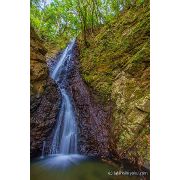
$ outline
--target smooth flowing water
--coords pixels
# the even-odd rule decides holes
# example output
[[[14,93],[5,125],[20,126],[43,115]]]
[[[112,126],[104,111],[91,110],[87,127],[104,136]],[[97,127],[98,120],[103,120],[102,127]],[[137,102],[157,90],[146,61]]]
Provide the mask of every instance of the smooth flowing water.
[[[54,79],[58,85],[59,88],[61,92],[61,104],[60,111],[58,117],[57,122],[54,133],[49,154],[76,154],[77,152],[77,128],[75,114],[71,98],[67,90],[68,83],[67,76],[68,73],[71,67],[72,50],[75,42],[75,39],[73,39],[66,48],[60,58],[51,75],[52,79]]]
[[[71,72],[73,64],[72,65],[73,49],[75,43],[75,39],[73,39],[68,45],[62,54],[57,60],[57,62],[52,69],[51,78],[54,79],[58,86],[60,93],[61,98],[61,103],[59,113],[56,121],[56,125],[53,131],[52,137],[53,137],[50,143],[50,147],[46,148],[48,149],[48,153],[45,154],[45,150],[46,142],[44,141],[43,143],[41,159],[41,163],[40,164],[44,167],[58,167],[62,169],[64,169],[72,165],[77,164],[81,161],[85,159],[87,159],[83,156],[78,154],[77,149],[77,131],[76,116],[72,100],[71,95],[68,91],[68,74]]]
[[[44,153],[46,142],[47,141],[43,141],[43,146],[42,151],[41,158],[44,158]]]

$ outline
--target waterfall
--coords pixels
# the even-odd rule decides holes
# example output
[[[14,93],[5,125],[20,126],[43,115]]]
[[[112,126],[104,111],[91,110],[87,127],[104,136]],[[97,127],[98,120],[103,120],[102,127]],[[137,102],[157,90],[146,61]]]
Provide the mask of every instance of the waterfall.
[[[41,158],[45,157],[44,156],[44,152],[46,143],[44,140],[43,143]]]
[[[57,121],[57,123],[53,132],[53,136],[52,140],[49,154],[73,154],[77,153],[77,128],[74,108],[70,94],[68,91],[68,81],[67,76],[69,72],[71,69],[71,60],[73,51],[73,47],[75,43],[75,39],[73,39],[66,48],[63,53],[58,60],[58,62],[55,67],[51,75],[52,79],[54,79],[58,85],[59,89],[61,93],[61,105],[58,116]]]

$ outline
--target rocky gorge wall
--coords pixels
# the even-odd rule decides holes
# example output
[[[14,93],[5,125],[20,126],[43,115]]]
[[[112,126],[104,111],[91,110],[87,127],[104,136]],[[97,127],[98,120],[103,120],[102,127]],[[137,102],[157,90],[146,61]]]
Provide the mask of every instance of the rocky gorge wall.
[[[86,85],[81,76],[79,72],[79,51],[76,44],[73,51],[73,56],[72,60],[73,66],[71,71],[69,75],[68,74],[69,90],[70,91],[74,104],[75,110],[77,115],[78,135],[78,151],[80,154],[97,157],[108,157],[109,155],[110,127],[110,107],[106,107],[101,104],[100,103],[95,101],[96,99],[95,97],[96,95],[92,93],[88,86]]]
[[[106,107],[112,107],[110,114],[111,117],[99,116],[103,119],[99,122],[105,122],[106,125],[102,126],[101,130],[108,125],[110,130],[110,134],[111,138],[109,146],[109,152],[115,151],[115,157],[120,160],[127,159],[131,162],[149,168],[150,138],[150,87],[150,63],[149,52],[150,38],[149,3],[148,1],[142,6],[137,6],[125,10],[111,23],[105,25],[97,30],[92,34],[88,34],[88,47],[84,47],[80,37],[78,39],[78,43],[80,67],[80,71],[83,79],[89,88],[97,97],[98,101]],[[83,102],[89,101],[86,93],[83,93],[85,97],[79,100],[77,105],[79,109],[84,108]],[[88,116],[87,108],[83,110],[84,116]],[[98,129],[95,124],[93,126],[92,132]],[[74,87],[76,90],[82,85],[77,83],[78,85]],[[85,117],[82,123],[87,123]],[[78,95],[75,95],[75,99],[78,99]],[[93,108],[97,108],[93,104]]]
[[[58,91],[57,86],[52,79],[49,78],[49,74],[48,67],[47,67],[45,55],[46,55],[47,51],[43,45],[43,43],[37,35],[33,28],[31,26],[30,47],[30,78],[31,76],[30,83],[31,88],[30,90],[31,94],[30,103],[30,115],[31,113],[30,122],[31,133],[30,136],[30,141],[31,145],[30,146],[31,156],[37,156],[41,154],[42,147],[43,145],[43,141],[48,137],[52,130],[55,123],[57,114],[59,107],[59,95]]]

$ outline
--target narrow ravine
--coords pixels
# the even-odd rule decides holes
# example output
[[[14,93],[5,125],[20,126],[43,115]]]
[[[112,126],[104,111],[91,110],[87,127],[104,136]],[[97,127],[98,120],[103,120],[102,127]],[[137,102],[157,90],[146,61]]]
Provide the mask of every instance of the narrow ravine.
[[[95,3],[95,1],[78,1],[52,0],[47,3],[42,3],[38,0],[31,3],[31,41],[30,45],[31,59],[30,67],[31,85],[31,118],[30,123],[31,127],[30,131],[31,172],[31,180],[56,180],[116,179],[142,179],[149,180],[150,176],[150,10],[149,1],[107,1],[101,0]]]
[[[61,55],[58,58],[56,63],[52,67],[50,75],[54,80],[58,86],[59,91],[61,99],[61,102],[58,115],[56,120],[56,124],[52,133],[50,137],[50,142],[46,143],[46,141],[43,142],[42,150],[42,154],[40,158],[34,159],[31,163],[31,179],[34,180],[57,180],[61,179],[63,180],[68,179],[68,180],[72,179],[76,180],[83,179],[93,179],[97,177],[100,179],[104,179],[107,177],[107,173],[112,169],[112,167],[100,161],[95,160],[83,155],[78,154],[77,128],[77,117],[74,105],[69,86],[70,82],[68,77],[72,72],[74,65],[72,60],[73,56],[73,48],[75,44],[75,39],[73,39],[68,45]],[[71,173],[68,173],[70,169]]]
[[[115,177],[111,177],[112,173],[122,169],[122,167],[109,163],[102,161],[103,154],[106,155],[106,148],[108,141],[104,140],[104,136],[106,139],[106,133],[104,134],[105,129],[103,129],[97,134],[92,133],[94,128],[95,131],[100,128],[97,122],[104,128],[102,119],[104,118],[101,108],[96,106],[91,102],[89,93],[80,77],[78,69],[73,65],[75,65],[74,56],[76,40],[74,38],[68,45],[61,55],[57,57],[55,64],[52,64],[50,74],[51,78],[55,81],[58,86],[59,94],[61,101],[56,123],[48,140],[43,142],[42,149],[42,154],[40,158],[33,159],[31,163],[31,180],[69,180],[74,179],[72,180],[101,179],[105,180],[112,179],[116,179]],[[92,122],[85,127],[81,124],[84,119],[81,116],[81,111],[78,110],[79,104],[74,102],[75,99],[77,101],[75,94],[76,90],[79,94],[80,100],[82,103],[82,96],[88,98],[86,108],[90,114]],[[82,137],[80,137],[81,140],[78,141],[78,135],[83,136],[82,132],[78,133],[78,123],[81,127],[81,129],[85,129],[86,133],[90,136],[97,140],[94,142],[89,142],[87,137],[87,142],[83,141]],[[95,143],[100,150],[100,146],[104,147],[101,154],[96,148],[92,149]],[[91,114],[101,114],[96,116],[96,118]],[[89,152],[86,150],[89,146]],[[85,151],[84,151],[82,147],[85,147]],[[79,122],[78,118],[82,119]],[[101,138],[97,139],[99,135]],[[71,83],[75,81],[77,83]],[[95,113],[98,112],[102,112],[102,113]],[[80,89],[77,88],[78,85]],[[93,107],[95,109],[92,111]],[[90,118],[85,118],[88,120]],[[99,153],[92,153],[97,152]]]

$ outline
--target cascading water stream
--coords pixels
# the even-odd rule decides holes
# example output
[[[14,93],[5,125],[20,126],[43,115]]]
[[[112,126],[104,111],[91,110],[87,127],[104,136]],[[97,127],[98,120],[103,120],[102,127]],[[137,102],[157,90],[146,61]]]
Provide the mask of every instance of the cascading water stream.
[[[71,74],[71,70],[73,70],[73,48],[75,43],[75,39],[73,39],[66,48],[62,54],[57,60],[57,64],[52,68],[51,78],[55,80],[60,92],[61,99],[61,103],[59,113],[56,121],[56,125],[52,133],[51,143],[43,141],[42,153],[41,157],[42,161],[38,162],[38,167],[42,167],[48,169],[65,169],[70,166],[77,165],[82,161],[86,159],[86,157],[77,153],[77,131],[76,116],[70,91],[68,90],[69,88],[68,76]],[[48,153],[47,151],[48,148]]]
[[[43,145],[41,157],[42,159],[44,157],[44,153],[46,142],[47,141],[43,141]]]
[[[76,154],[77,152],[77,130],[75,114],[71,98],[69,94],[67,89],[68,85],[67,75],[71,67],[69,64],[70,64],[71,59],[73,51],[73,47],[75,43],[75,39],[73,39],[66,48],[60,58],[51,75],[52,79],[54,79],[58,85],[59,88],[61,92],[61,101],[62,101],[56,125],[50,149],[49,154]]]

